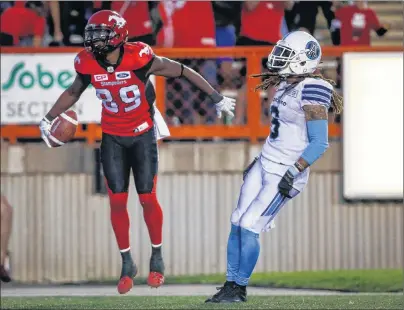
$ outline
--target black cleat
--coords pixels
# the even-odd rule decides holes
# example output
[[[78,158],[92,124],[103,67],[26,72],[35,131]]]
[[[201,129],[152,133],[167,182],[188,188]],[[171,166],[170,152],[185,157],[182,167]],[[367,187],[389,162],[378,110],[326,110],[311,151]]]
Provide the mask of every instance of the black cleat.
[[[208,303],[225,303],[242,302],[246,302],[247,298],[246,297],[246,287],[242,287],[238,285],[233,282],[229,282],[227,280],[223,286],[216,289],[220,290],[211,298],[206,300],[205,302]]]
[[[241,286],[236,284],[236,287],[238,291],[238,294],[242,302],[246,302],[247,300],[247,293],[246,286]]]
[[[8,251],[7,251],[5,259],[4,264],[0,265],[0,280],[3,282],[7,283],[12,281],[10,274],[10,255]]]
[[[6,283],[11,282],[11,278],[8,272],[4,266],[2,265],[0,265],[0,279],[1,281]]]

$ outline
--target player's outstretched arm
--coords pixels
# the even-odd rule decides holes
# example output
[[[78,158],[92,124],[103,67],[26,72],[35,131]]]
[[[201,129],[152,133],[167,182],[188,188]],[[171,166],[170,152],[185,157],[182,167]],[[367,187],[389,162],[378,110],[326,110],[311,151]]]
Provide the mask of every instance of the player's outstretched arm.
[[[75,79],[71,86],[64,91],[50,110],[46,115],[41,121],[39,125],[41,132],[41,136],[43,140],[44,140],[48,147],[51,147],[48,139],[52,122],[55,118],[73,106],[77,102],[81,95],[87,87],[89,85],[90,81],[85,80],[80,74],[77,74]]]
[[[232,117],[234,116],[233,112],[235,104],[235,100],[221,95],[198,73],[194,70],[178,62],[169,59],[164,57],[155,56],[152,63],[147,75],[155,74],[154,75],[174,78],[179,77],[185,77],[192,83],[204,92],[209,95],[211,99],[216,105],[217,114],[220,119],[222,112],[226,113]]]
[[[311,165],[322,156],[328,147],[328,111],[326,106],[318,104],[314,104],[312,105],[305,105],[303,108],[305,114],[309,144],[306,148],[301,156],[293,166],[289,168],[281,180],[278,186],[280,192],[289,198],[289,193],[292,188],[294,178],[301,172]]]

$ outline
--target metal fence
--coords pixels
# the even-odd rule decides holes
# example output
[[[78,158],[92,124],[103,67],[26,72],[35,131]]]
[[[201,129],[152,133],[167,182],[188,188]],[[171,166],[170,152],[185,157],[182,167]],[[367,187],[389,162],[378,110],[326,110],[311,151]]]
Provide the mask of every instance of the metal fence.
[[[2,190],[15,208],[11,249],[12,253],[12,266],[16,280],[26,282],[70,282],[118,278],[120,271],[120,257],[109,221],[108,197],[92,195],[92,179],[90,175],[42,175],[2,176]],[[340,176],[336,174],[313,173],[309,185],[304,192],[281,211],[274,230],[262,236],[261,256],[255,271],[282,271],[365,268],[403,268],[403,206],[396,204],[369,204],[343,205],[340,200]],[[184,174],[163,174],[159,177],[158,194],[164,210],[164,250],[167,275],[181,275],[221,273],[225,272],[226,250],[230,214],[237,201],[241,178],[238,173],[188,173]],[[131,221],[131,240],[132,250],[142,276],[148,273],[150,242],[136,194],[132,191],[129,198],[129,206]]]

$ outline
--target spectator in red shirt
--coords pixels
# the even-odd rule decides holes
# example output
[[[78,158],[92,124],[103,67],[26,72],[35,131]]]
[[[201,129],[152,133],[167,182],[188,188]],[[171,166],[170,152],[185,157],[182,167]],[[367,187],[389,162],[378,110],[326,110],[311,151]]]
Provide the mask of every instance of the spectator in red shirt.
[[[285,9],[288,10],[292,8],[292,2],[288,1],[283,1],[279,2],[275,1],[246,1],[243,6],[241,17],[241,25],[240,36],[237,41],[237,45],[275,45],[277,41],[281,39],[282,35],[281,33],[282,21]]]
[[[367,7],[367,1],[354,1],[352,5],[341,6],[335,13],[336,18],[332,23],[332,27],[340,30],[340,39],[337,43],[341,45],[371,45],[371,38],[370,34],[372,29],[376,32],[378,36],[383,36],[387,31],[389,27],[388,25],[382,25],[379,21],[375,13],[372,9]]]
[[[9,8],[4,11],[1,16],[1,37],[0,41],[2,46],[18,45],[21,37],[33,36],[33,46],[37,47],[41,46],[45,30],[46,21],[44,16],[45,12],[43,4],[41,1],[27,1],[24,6],[17,2],[15,6]]]
[[[157,41],[158,45],[168,47],[216,47],[215,34],[215,23],[211,1],[178,1],[168,0],[159,2],[159,12],[162,23],[162,27],[158,34]]]
[[[134,42],[139,41],[147,44],[151,46],[155,46],[155,40],[152,31],[152,23],[150,18],[149,9],[149,5],[147,1],[133,1],[127,0],[125,1],[94,1],[94,8],[99,8],[116,11],[125,18],[128,24],[128,42]]]

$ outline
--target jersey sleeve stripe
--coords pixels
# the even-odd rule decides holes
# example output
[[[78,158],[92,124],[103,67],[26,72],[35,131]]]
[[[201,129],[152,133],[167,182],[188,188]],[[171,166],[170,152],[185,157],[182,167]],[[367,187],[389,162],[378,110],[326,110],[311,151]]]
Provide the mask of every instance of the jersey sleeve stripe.
[[[305,86],[304,84],[303,90],[307,89],[308,90],[316,89],[317,90],[322,90],[326,92],[331,94],[332,93],[332,89],[329,88],[325,86],[317,84],[306,84]]]
[[[323,97],[319,97],[312,95],[308,96],[302,96],[302,100],[306,100],[316,102],[320,102],[325,104],[329,106],[330,104],[330,100],[328,100]]]
[[[331,94],[323,92],[324,91],[310,90],[303,90],[302,93],[303,96],[308,95],[316,95],[324,97],[324,98],[331,99]]]

